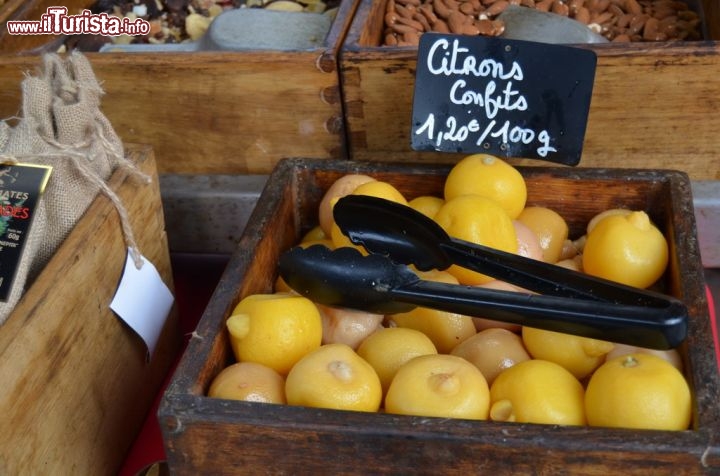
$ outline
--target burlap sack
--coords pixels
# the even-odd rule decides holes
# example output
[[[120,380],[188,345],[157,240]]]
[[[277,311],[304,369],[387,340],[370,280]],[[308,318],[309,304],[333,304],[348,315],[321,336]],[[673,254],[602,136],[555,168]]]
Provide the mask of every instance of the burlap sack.
[[[124,156],[123,144],[100,109],[100,99],[103,92],[86,57],[77,51],[63,58],[55,54],[44,55],[40,73],[36,76],[26,76],[22,83],[22,115],[13,128],[6,121],[0,122],[0,162],[52,165],[53,170],[44,195],[39,204],[8,301],[0,304],[0,325],[4,322],[19,300],[25,290],[39,274],[99,192],[105,193],[115,204],[120,214],[126,240],[135,252],[138,265],[139,256],[122,205],[117,197],[106,185],[106,181],[117,166],[129,167],[146,181],[150,179],[136,169]]]

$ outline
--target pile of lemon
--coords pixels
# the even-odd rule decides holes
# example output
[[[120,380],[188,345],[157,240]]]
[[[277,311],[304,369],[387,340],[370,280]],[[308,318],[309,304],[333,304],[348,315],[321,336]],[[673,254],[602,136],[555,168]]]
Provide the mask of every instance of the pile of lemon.
[[[237,362],[223,370],[213,381],[207,395],[214,397],[335,409],[479,420],[671,430],[687,430],[691,420],[691,394],[677,350],[655,351],[425,308],[388,316],[318,305],[297,295],[279,279],[274,294],[249,295],[239,303],[226,323]],[[587,234],[572,241],[567,224],[560,214],[546,207],[526,206],[527,190],[523,176],[504,160],[478,153],[464,158],[453,167],[446,180],[443,197],[421,196],[408,201],[393,185],[365,175],[349,174],[339,179],[327,191],[319,207],[319,225],[303,238],[301,245],[322,243],[331,248],[353,246],[334,223],[331,209],[340,197],[350,194],[372,195],[405,204],[432,218],[452,236],[642,288],[652,286],[664,273],[668,260],[668,243],[644,211],[613,209],[597,215],[587,226]],[[514,291],[524,290],[454,265],[446,270],[421,273],[424,279]]]

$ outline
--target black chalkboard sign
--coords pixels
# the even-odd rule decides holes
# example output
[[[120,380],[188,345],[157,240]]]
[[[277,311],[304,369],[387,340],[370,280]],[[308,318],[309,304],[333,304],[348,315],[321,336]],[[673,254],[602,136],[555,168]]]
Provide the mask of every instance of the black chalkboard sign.
[[[414,150],[465,153],[484,152],[505,157],[533,158],[575,166],[580,161],[593,85],[597,58],[592,50],[566,46],[490,37],[424,33],[419,45],[412,114],[411,146]]]

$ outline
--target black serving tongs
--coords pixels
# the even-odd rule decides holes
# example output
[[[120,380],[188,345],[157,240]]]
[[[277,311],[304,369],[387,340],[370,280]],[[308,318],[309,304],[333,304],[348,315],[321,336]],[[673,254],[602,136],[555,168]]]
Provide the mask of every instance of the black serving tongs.
[[[352,242],[363,246],[370,253],[367,257],[350,247],[332,250],[320,245],[305,248],[295,247],[280,256],[279,267],[281,277],[297,292],[325,305],[351,308],[386,314],[405,312],[419,306],[644,347],[659,349],[673,349],[685,339],[687,330],[687,309],[681,301],[665,295],[623,285],[539,261],[453,238],[431,219],[407,206],[371,196],[352,195],[341,198],[335,205],[333,212],[336,223]],[[540,294],[518,293],[423,280],[404,264],[413,264],[419,270],[445,269],[454,264],[491,276]]]

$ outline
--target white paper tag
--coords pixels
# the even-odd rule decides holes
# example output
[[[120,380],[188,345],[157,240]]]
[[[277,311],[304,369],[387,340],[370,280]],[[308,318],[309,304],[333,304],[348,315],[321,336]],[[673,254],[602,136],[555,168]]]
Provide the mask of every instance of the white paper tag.
[[[174,297],[151,262],[143,256],[143,266],[138,270],[128,248],[124,271],[116,293],[109,307],[142,338],[147,348],[147,360],[149,361],[154,352],[166,319],[174,302]]]

